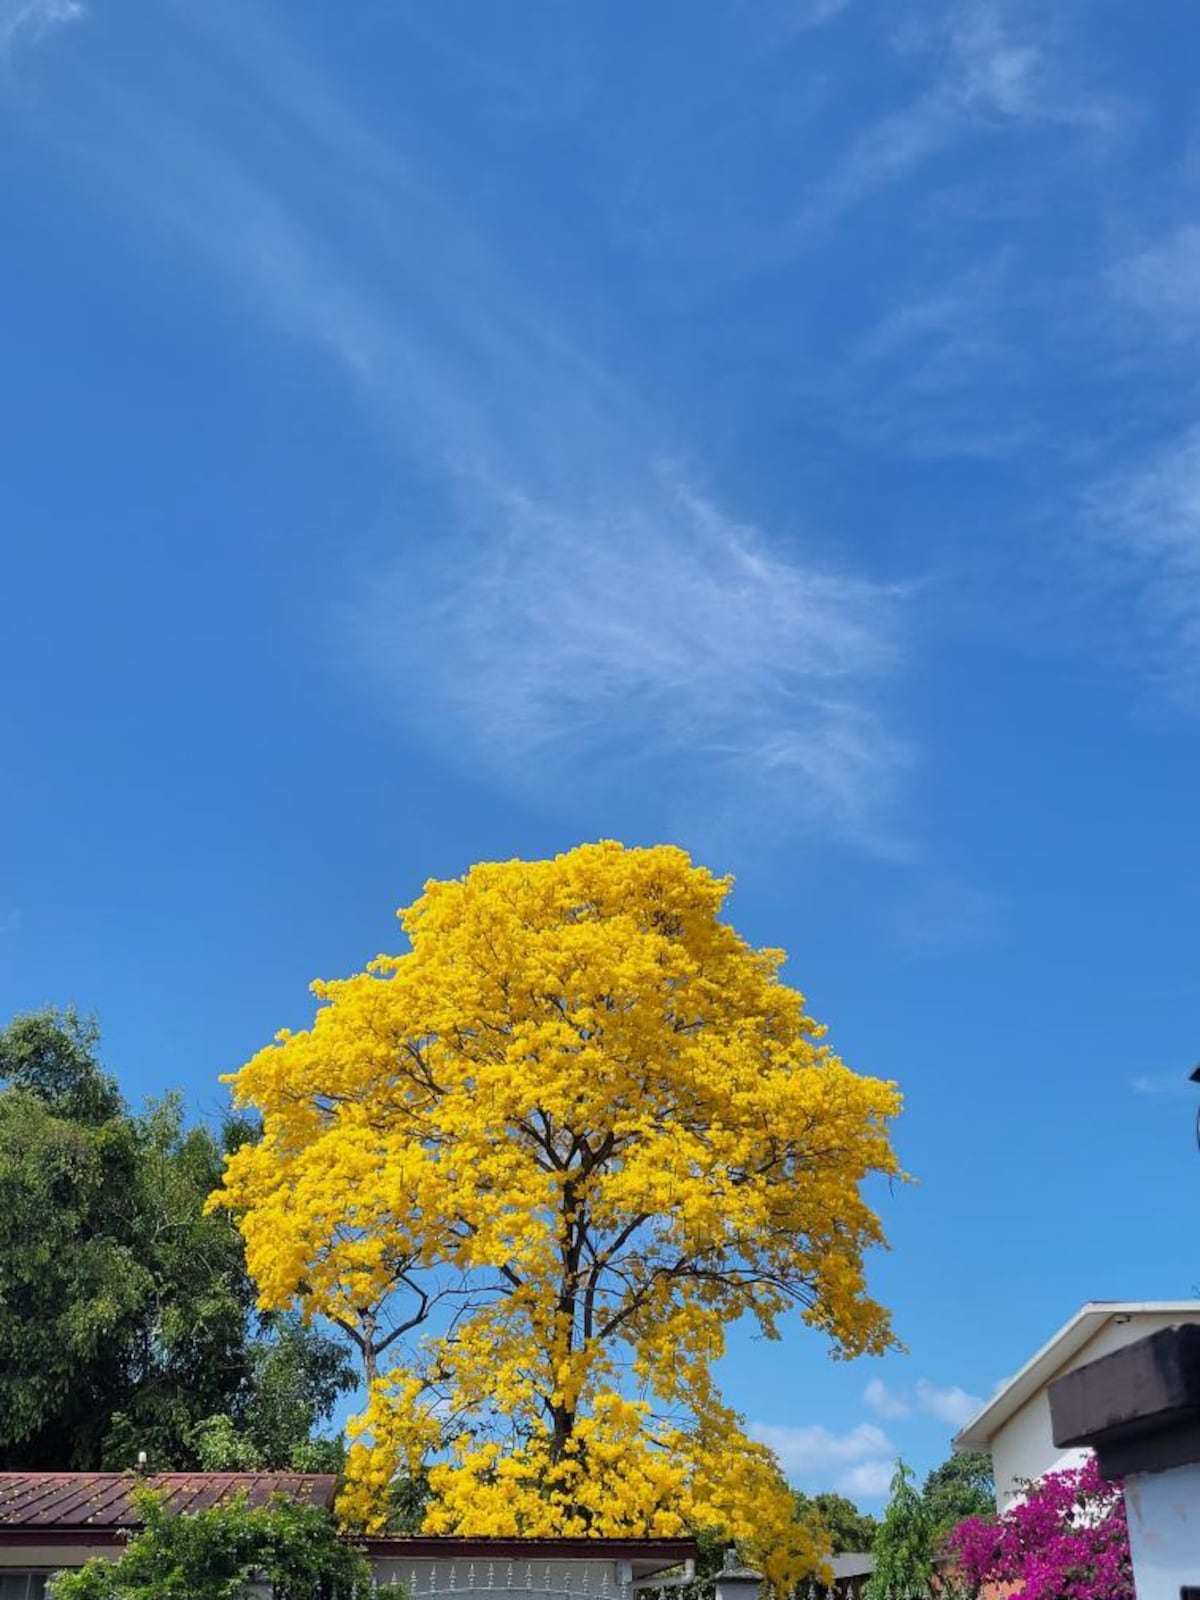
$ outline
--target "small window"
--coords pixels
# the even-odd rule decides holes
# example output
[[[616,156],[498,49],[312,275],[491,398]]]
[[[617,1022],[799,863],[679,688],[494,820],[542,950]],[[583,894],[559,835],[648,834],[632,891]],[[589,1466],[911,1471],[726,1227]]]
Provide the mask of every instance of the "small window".
[[[0,1600],[44,1600],[49,1574],[45,1572],[19,1571],[0,1571]]]

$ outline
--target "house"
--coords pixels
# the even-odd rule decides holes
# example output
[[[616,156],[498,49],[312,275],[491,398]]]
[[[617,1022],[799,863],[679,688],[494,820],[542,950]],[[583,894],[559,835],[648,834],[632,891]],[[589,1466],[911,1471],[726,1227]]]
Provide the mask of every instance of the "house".
[[[280,1495],[309,1504],[332,1506],[336,1484],[333,1476],[286,1473],[175,1473],[171,1474],[0,1472],[0,1600],[42,1600],[48,1580],[56,1571],[80,1566],[93,1557],[116,1557],[139,1524],[133,1493],[144,1486],[158,1492],[172,1512],[197,1512],[242,1495],[250,1506],[261,1506]],[[697,1549],[692,1539],[484,1539],[384,1536],[355,1540],[365,1551],[380,1585],[400,1581],[414,1600],[448,1600],[452,1594],[466,1600],[503,1590],[508,1600],[628,1600],[656,1574],[677,1566],[691,1572]]]
[[[874,1565],[874,1558],[870,1552],[848,1552],[833,1555],[830,1559],[832,1574],[832,1583],[826,1592],[831,1600],[860,1600],[869,1581]]]
[[[995,1477],[997,1509],[1003,1510],[1020,1496],[1022,1484],[1053,1470],[1080,1464],[1088,1454],[1083,1448],[1055,1446],[1048,1393],[1050,1383],[1064,1374],[1166,1328],[1183,1323],[1200,1323],[1200,1300],[1179,1301],[1099,1301],[1088,1303],[1037,1352],[954,1437],[953,1446],[956,1451],[981,1451],[991,1455]]]

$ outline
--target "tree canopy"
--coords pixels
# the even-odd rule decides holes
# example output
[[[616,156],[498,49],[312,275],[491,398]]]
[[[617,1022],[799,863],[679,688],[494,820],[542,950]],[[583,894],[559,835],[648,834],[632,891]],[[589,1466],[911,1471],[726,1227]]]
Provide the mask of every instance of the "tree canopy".
[[[855,1503],[840,1493],[828,1491],[811,1495],[796,1493],[796,1515],[802,1520],[816,1519],[828,1534],[832,1553],[867,1552],[871,1551],[878,1524],[876,1517],[862,1511]]]
[[[922,1497],[936,1536],[940,1537],[966,1518],[992,1516],[995,1510],[993,1465],[989,1454],[980,1452],[954,1453],[926,1476],[922,1490]]]
[[[206,1128],[185,1126],[179,1101],[170,1097],[140,1113],[132,1112],[97,1059],[98,1029],[72,1012],[44,1012],[16,1018],[0,1035],[0,1467],[7,1469],[129,1467],[144,1449],[153,1467],[201,1465],[200,1434],[207,1419],[224,1415],[237,1436],[248,1431],[270,1465],[286,1466],[352,1378],[344,1357],[331,1340],[277,1317],[259,1318],[239,1234],[225,1214],[205,1214],[205,1199],[220,1175],[227,1147]],[[300,1362],[305,1375],[288,1404],[272,1404],[284,1370]],[[247,1130],[230,1128],[231,1143]]]
[[[101,1069],[95,1055],[101,1038],[95,1018],[81,1018],[72,1007],[59,1012],[49,1010],[19,1015],[0,1033],[0,1080],[15,1089],[26,1091],[65,1120],[86,1125],[100,1123],[118,1117],[125,1107],[116,1080]]]
[[[260,1318],[257,1334],[246,1343],[246,1382],[229,1398],[228,1409],[201,1420],[192,1430],[191,1441],[201,1468],[216,1471],[251,1471],[282,1467],[309,1472],[339,1472],[344,1464],[345,1448],[343,1438],[318,1436],[314,1431],[331,1413],[340,1397],[354,1385],[354,1372],[343,1345],[304,1326],[297,1317],[277,1314]]]
[[[883,1241],[880,1223],[861,1193],[864,1179],[898,1173],[887,1128],[900,1103],[894,1085],[853,1074],[825,1043],[800,994],[780,980],[781,951],[754,949],[719,915],[730,887],[671,847],[633,851],[605,842],[546,861],[477,865],[461,881],[435,882],[400,917],[412,948],[345,980],[314,985],[320,1006],[310,1030],[283,1033],[233,1077],[237,1102],[262,1117],[263,1136],[230,1157],[222,1200],[236,1210],[264,1305],[322,1314],[344,1328],[362,1355],[371,1395],[349,1462],[345,1514],[378,1525],[396,1474],[429,1472],[428,1531],[471,1534],[674,1533],[685,1527],[722,1529],[792,1572],[818,1558],[770,1452],[748,1439],[711,1377],[731,1323],[744,1316],[770,1339],[793,1309],[845,1356],[889,1347],[889,1315],[866,1291],[863,1253]]]

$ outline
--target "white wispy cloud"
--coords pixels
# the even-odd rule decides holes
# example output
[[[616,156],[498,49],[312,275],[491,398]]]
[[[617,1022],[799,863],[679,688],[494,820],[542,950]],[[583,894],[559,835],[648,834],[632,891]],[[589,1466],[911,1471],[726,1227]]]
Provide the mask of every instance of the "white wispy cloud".
[[[910,1402],[901,1394],[894,1391],[880,1378],[872,1378],[865,1387],[863,1399],[866,1405],[874,1414],[885,1420],[898,1420],[910,1416],[912,1408]]]
[[[1155,451],[1139,465],[1101,480],[1086,501],[1086,523],[1094,544],[1110,553],[1113,575],[1125,582],[1139,598],[1141,613],[1154,644],[1159,676],[1177,695],[1190,702],[1200,697],[1200,424]]]
[[[1200,704],[1200,421],[1136,453],[1124,446],[1128,464],[1102,476],[1085,499],[1086,550],[1096,570],[1135,597],[1148,650],[1139,651],[1143,661],[1174,695],[1191,704]],[[1112,263],[1106,281],[1120,318],[1116,330],[1125,336],[1125,357],[1151,373],[1160,391],[1178,371],[1189,381],[1200,328],[1200,225],[1188,223],[1125,247]],[[1183,363],[1176,369],[1163,360],[1172,345]],[[1152,1092],[1140,1086],[1153,1080],[1139,1077],[1133,1085],[1140,1092]]]
[[[1172,341],[1193,342],[1200,328],[1200,226],[1188,224],[1170,232],[1158,239],[1132,248],[1114,263],[1109,275],[1110,285],[1119,301],[1136,310],[1164,337]]]
[[[179,82],[94,80],[47,132],[139,230],[185,249],[235,302],[329,364],[389,452],[405,452],[437,481],[435,523],[380,532],[354,581],[340,638],[382,704],[469,760],[518,783],[588,786],[640,764],[685,788],[707,777],[828,830],[873,842],[910,753],[889,710],[889,685],[904,668],[907,591],[805,552],[802,534],[747,526],[714,500],[684,461],[661,465],[658,440],[673,429],[574,338],[571,309],[547,302],[415,157],[384,142],[323,71],[301,53],[269,7],[169,0],[154,24],[203,32],[204,51],[171,52]],[[226,127],[205,116],[211,96],[226,94],[222,66],[253,86]]]
[[[972,115],[997,117],[1014,122],[1064,124],[1103,133],[1111,132],[1119,117],[1116,108],[1102,95],[1076,79],[1078,50],[1073,40],[1059,31],[1056,17],[1043,6],[1017,0],[963,0],[947,13],[946,34],[949,50],[940,90]]]
[[[864,1402],[880,1419],[894,1421],[910,1417],[915,1410],[938,1421],[954,1426],[960,1425],[976,1413],[983,1404],[982,1399],[955,1385],[941,1386],[922,1376],[917,1380],[911,1393],[890,1388],[883,1380],[874,1377],[864,1390]]]
[[[31,42],[55,28],[80,19],[86,14],[82,0],[0,0],[0,56],[8,57],[18,42]]]
[[[895,36],[900,47],[926,59],[932,64],[925,87],[908,102],[864,127],[802,210],[800,228],[827,225],[871,194],[901,179],[970,130],[1037,123],[1066,124],[1103,133],[1113,125],[1114,113],[1107,103],[1070,85],[1061,57],[1070,51],[1052,52],[1044,13],[1014,6],[1007,0],[965,0],[932,17],[923,12],[916,23],[897,29]]]
[[[899,594],[856,578],[821,570],[771,548],[758,531],[735,523],[678,482],[660,475],[630,495],[610,494],[601,505],[579,508],[489,484],[473,484],[480,530],[450,548],[442,544],[424,569],[411,563],[374,589],[361,614],[360,637],[379,677],[398,702],[432,653],[441,662],[428,711],[466,730],[476,751],[502,769],[621,766],[629,749],[694,770],[703,766],[749,786],[768,785],[799,816],[863,837],[873,826],[872,786],[889,786],[905,749],[870,707],[870,685],[896,666]]]
[[[789,9],[788,16],[793,25],[805,28],[821,26],[846,11],[854,0],[797,0]]]
[[[903,365],[911,388],[946,391],[978,376],[981,367],[999,364],[1011,359],[997,317],[998,303],[1015,295],[1003,259],[996,259],[894,305],[854,343],[852,358],[876,368],[881,364]]]
[[[997,252],[985,263],[937,283],[918,282],[902,293],[849,346],[830,387],[849,434],[914,457],[994,457],[1013,454],[1028,445],[1031,423],[1027,392],[1039,383],[1039,370],[1027,355],[1027,340],[1013,333],[1028,312],[1028,292],[1013,269],[1008,252]]]
[[[1188,1099],[1194,1100],[1198,1094],[1197,1087],[1183,1073],[1139,1075],[1130,1080],[1130,1088],[1137,1094],[1149,1097]]]
[[[1078,113],[1070,111],[1062,99],[1049,64],[1044,43],[1019,26],[1009,7],[994,0],[974,0],[953,10],[949,24],[950,66],[942,85],[942,92],[969,112],[980,112],[1018,120],[1074,120]]]
[[[881,1428],[869,1423],[860,1423],[844,1434],[837,1434],[819,1425],[793,1427],[779,1424],[754,1423],[749,1427],[751,1436],[774,1451],[786,1472],[798,1478],[806,1478],[826,1473],[832,1469],[878,1457],[889,1457],[893,1449],[891,1442]]]
[[[888,1458],[863,1462],[842,1473],[836,1482],[837,1491],[855,1499],[880,1499],[888,1494],[895,1469],[895,1463]]]
[[[946,143],[956,122],[951,106],[940,92],[932,92],[866,126],[855,138],[799,214],[798,225],[800,232],[831,223],[869,195],[908,174]]]
[[[958,1386],[941,1387],[922,1377],[917,1380],[915,1388],[917,1406],[922,1412],[938,1421],[957,1428],[970,1419],[983,1406],[983,1400]]]

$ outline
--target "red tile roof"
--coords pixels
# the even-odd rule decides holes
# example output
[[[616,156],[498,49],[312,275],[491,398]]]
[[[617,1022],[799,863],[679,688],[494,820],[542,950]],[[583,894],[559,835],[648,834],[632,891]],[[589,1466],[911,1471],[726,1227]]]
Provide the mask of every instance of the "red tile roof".
[[[45,1472],[0,1472],[0,1531],[19,1529],[54,1531],[87,1528],[114,1530],[136,1527],[140,1523],[132,1497],[135,1490],[146,1487],[162,1495],[171,1512],[198,1512],[242,1494],[250,1506],[263,1506],[276,1495],[326,1507],[333,1503],[335,1484],[334,1476],[287,1473],[176,1473],[164,1474]]]

